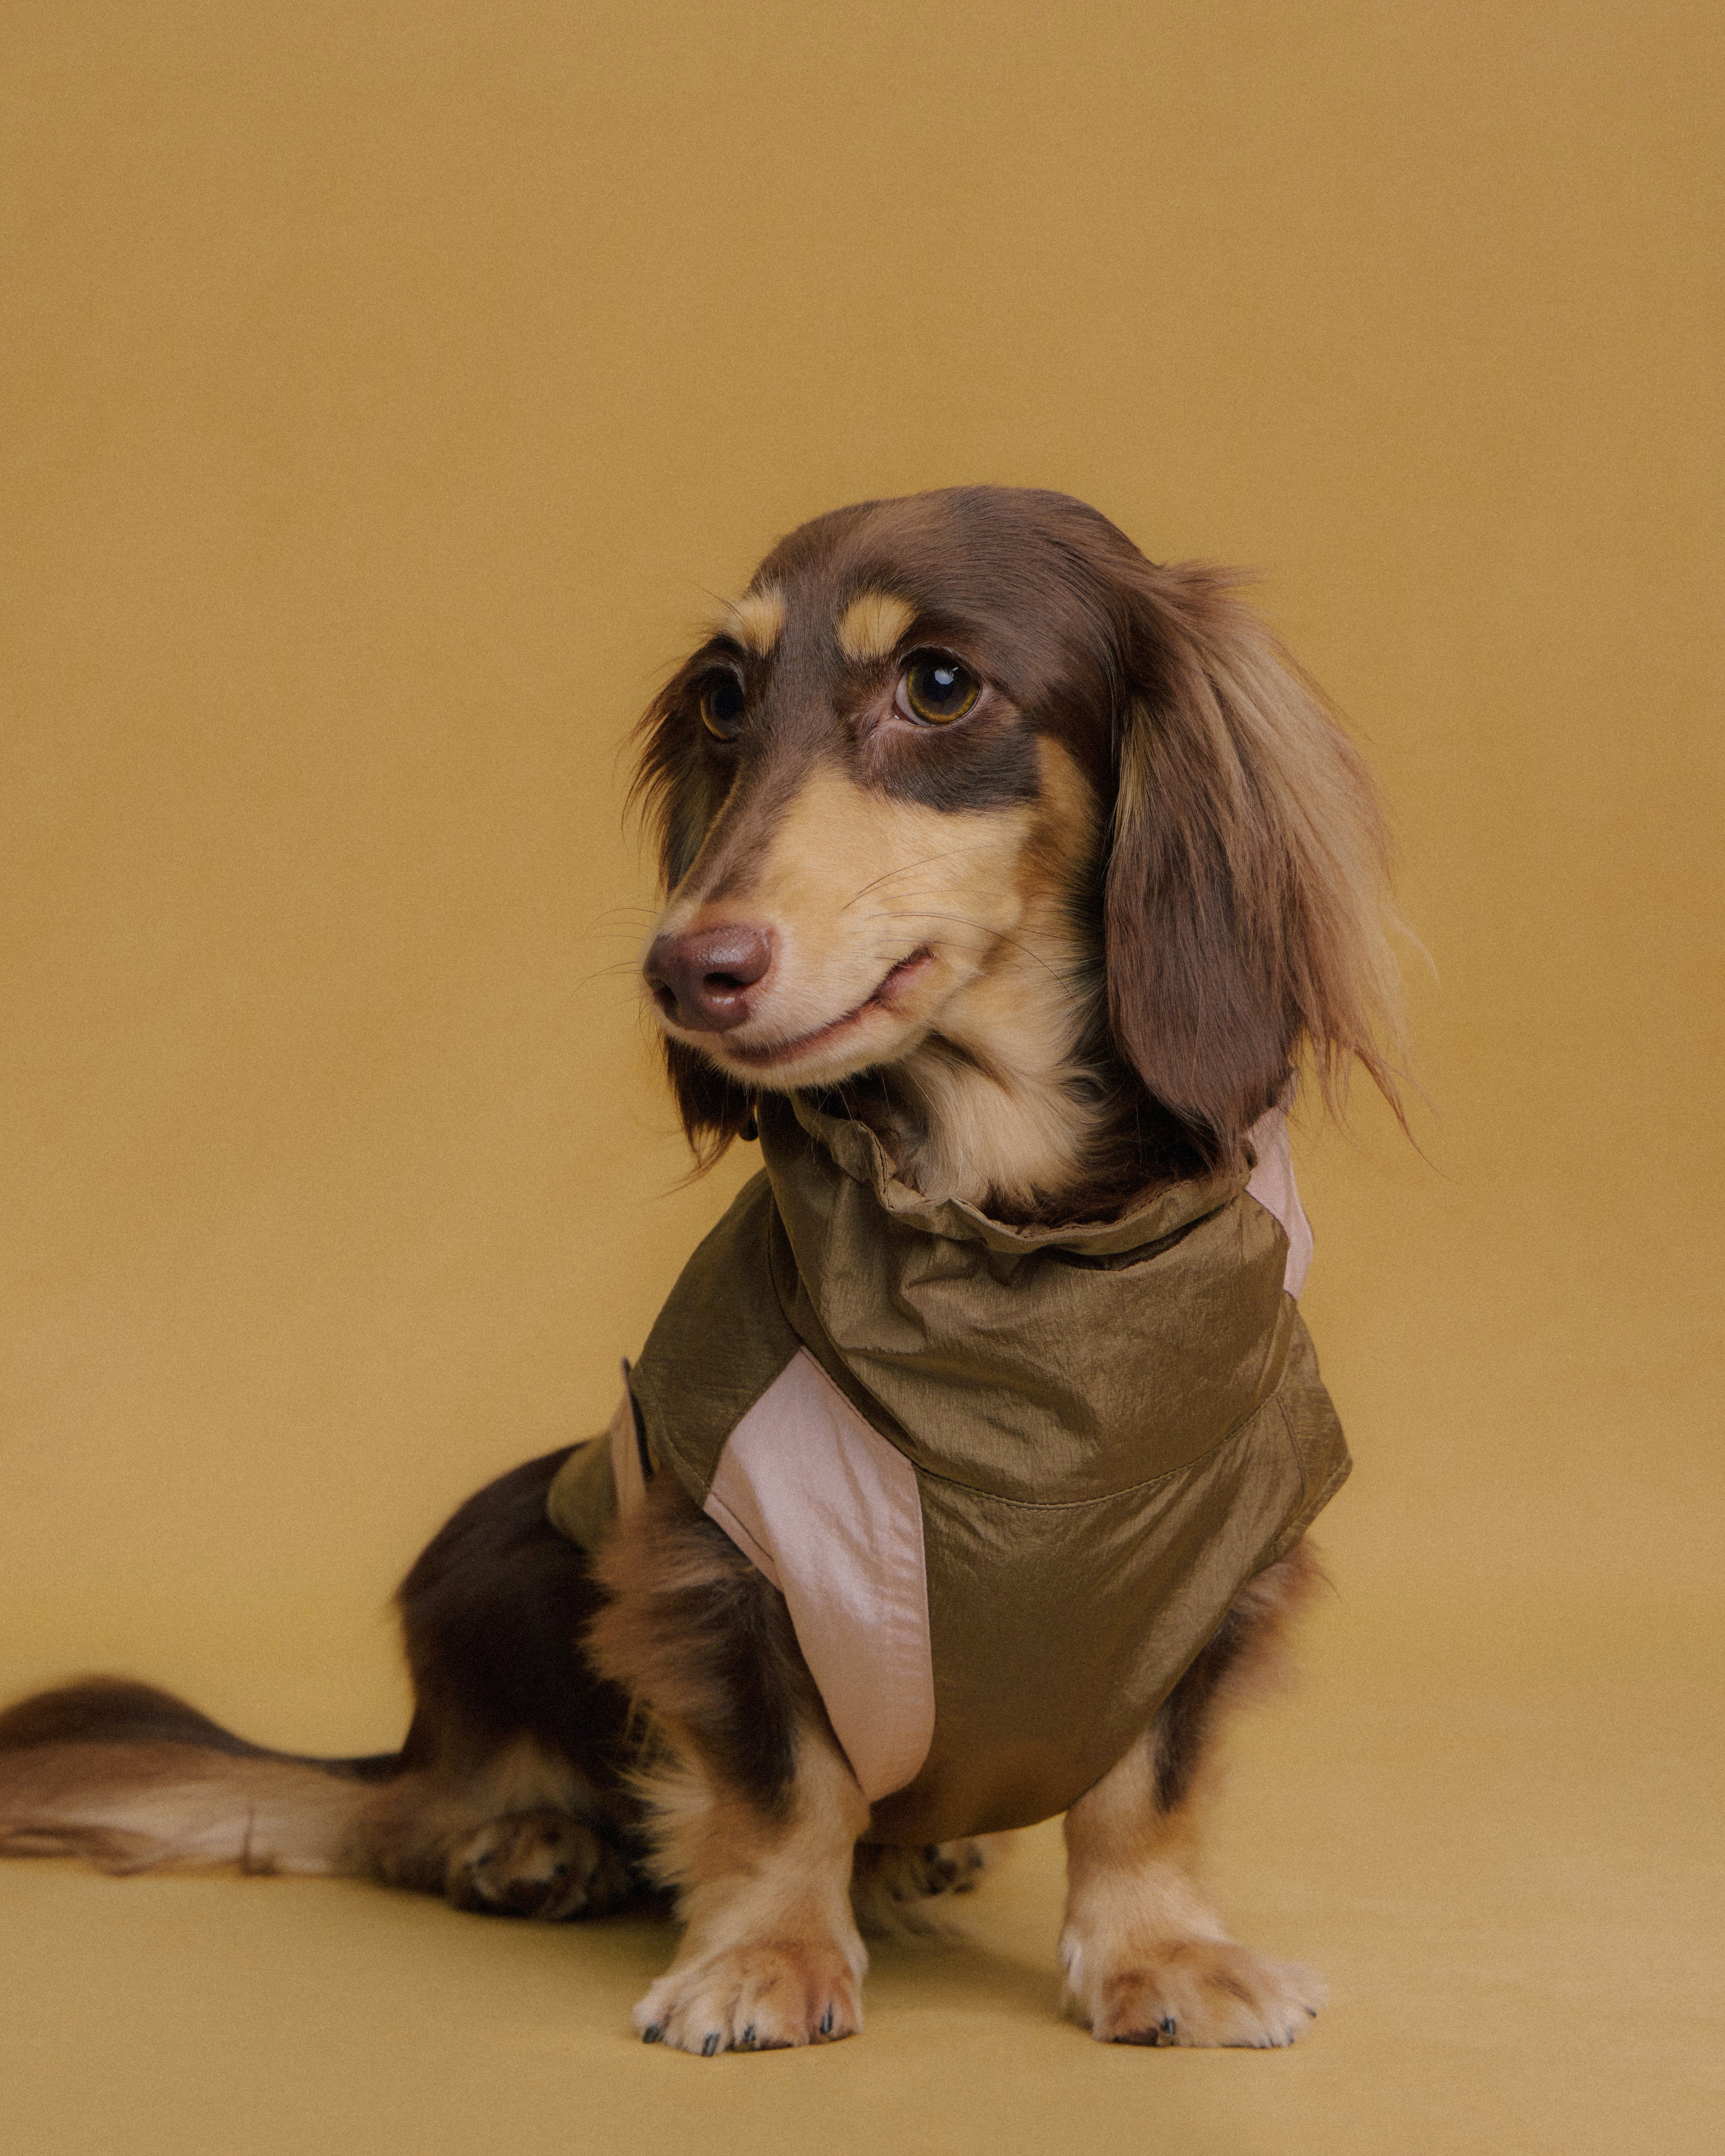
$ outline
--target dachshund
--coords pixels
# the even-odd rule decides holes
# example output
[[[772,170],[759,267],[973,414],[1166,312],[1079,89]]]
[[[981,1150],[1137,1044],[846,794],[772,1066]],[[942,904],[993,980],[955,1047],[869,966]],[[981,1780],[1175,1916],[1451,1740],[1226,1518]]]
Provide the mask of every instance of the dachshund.
[[[1275,1370],[1297,1363],[1298,1199],[1263,1195],[1296,1070],[1338,1112],[1356,1064],[1396,1103],[1399,1038],[1384,822],[1363,763],[1311,683],[1215,567],[1153,564],[1100,513],[1055,492],[976,486],[856,505],[814,519],[778,543],[649,707],[635,793],[657,835],[666,896],[640,968],[682,1123],[699,1167],[758,1137],[770,1171],[739,1230],[773,1288],[737,1303],[737,1240],[714,1250],[651,1378],[652,1342],[608,1437],[517,1466],[465,1503],[413,1566],[398,1595],[415,1707],[398,1753],[316,1761],[249,1744],[152,1686],[97,1677],[35,1696],[0,1716],[0,1854],[78,1854],[111,1871],[238,1863],[251,1870],[369,1876],[482,1911],[555,1920],[670,1903],[685,1927],[675,1959],[634,2010],[638,2034],[703,2056],[835,2040],[861,2027],[862,1929],[915,1924],[923,1901],[973,1884],[1004,1829],[1063,1810],[1070,1889],[1061,1948],[1070,2011],[1105,2042],[1281,2046],[1304,2030],[1324,1994],[1315,1974],[1233,1943],[1198,1880],[1199,1831],[1222,1717],[1276,1666],[1288,1621],[1320,1576],[1303,1528],[1346,1467],[1338,1435],[1301,1438]],[[779,1573],[750,1494],[703,1496],[688,1438],[771,1333],[785,1386],[772,1471],[793,1500],[816,1424],[913,1539],[963,1534],[966,1502],[1018,1517],[983,1473],[929,1465],[912,1406],[936,1350],[880,1348],[906,1309],[958,1311],[940,1353],[962,1366],[1046,1289],[1054,1309],[1139,1310],[1153,1342],[1167,1265],[1197,1250],[1215,1326],[1253,1302],[1242,1393],[1168,1469],[1127,1476],[1140,1507],[1232,1460],[1231,1507],[1259,1507],[1245,1540],[1208,1529],[1191,1578],[1162,1574],[1143,1624],[1159,1642],[1154,1667],[1089,1601],[1106,1496],[1058,1507],[1065,1542],[992,1578],[970,1543],[959,1587],[893,1573],[909,1631],[834,1650],[819,1599],[875,1528],[827,1503],[844,1549]],[[1094,1702],[1071,1745],[1000,1709],[1027,1795],[947,1743],[938,1789],[916,1764],[972,1712],[948,1660],[962,1635]],[[1084,1417],[1029,1421],[1045,1368],[1111,1368],[1139,1326],[1111,1317],[1019,1378],[957,1370],[937,1412],[965,1445],[1016,1430],[1091,1491]],[[793,1210],[805,1198],[820,1236],[845,1218],[897,1253],[891,1295],[858,1261],[844,1323],[808,1281]],[[587,1543],[553,1518],[555,1492],[592,1466],[602,1525]],[[857,1687],[898,1734],[874,1760]],[[720,1431],[768,1427],[746,1402]]]

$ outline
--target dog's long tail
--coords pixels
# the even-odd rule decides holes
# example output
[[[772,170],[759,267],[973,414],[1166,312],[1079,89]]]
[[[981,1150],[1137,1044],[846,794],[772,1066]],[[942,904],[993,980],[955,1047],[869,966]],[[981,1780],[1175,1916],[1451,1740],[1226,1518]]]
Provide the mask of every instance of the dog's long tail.
[[[366,1870],[356,1832],[372,1789],[398,1770],[397,1755],[350,1759],[312,1759],[264,1749],[235,1737],[187,1703],[148,1685],[98,1676],[28,1697],[0,1715],[0,1856],[80,1856],[111,1873],[234,1864],[252,1871],[337,1874]]]

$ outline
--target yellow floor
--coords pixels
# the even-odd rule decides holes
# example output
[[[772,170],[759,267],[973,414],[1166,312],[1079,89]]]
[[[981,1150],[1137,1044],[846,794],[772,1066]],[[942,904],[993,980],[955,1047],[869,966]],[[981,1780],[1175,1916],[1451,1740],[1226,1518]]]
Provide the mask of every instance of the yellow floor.
[[[201,2156],[228,2152],[663,2149],[749,2150],[1166,2149],[1229,2156],[1713,2151],[1725,2145],[1725,1921],[1717,1851],[1722,1755],[1717,1631],[1681,1606],[1469,1609],[1340,1596],[1312,1621],[1299,1690],[1241,1725],[1215,1844],[1215,1875],[1240,1936],[1323,1967],[1333,1998],[1307,2041],[1286,2055],[1106,2051],[1055,2017],[1059,1830],[1035,1830],[993,1887],[964,1906],[963,1940],[877,1948],[862,2038],[825,2051],[698,2061],[632,2041],[627,2009],[667,1952],[667,1933],[645,1922],[545,1929],[452,1913],[439,1904],[356,1884],[208,1877],[110,1881],[54,1863],[0,1872],[7,1996],[0,2022],[0,2084],[10,2156]]]

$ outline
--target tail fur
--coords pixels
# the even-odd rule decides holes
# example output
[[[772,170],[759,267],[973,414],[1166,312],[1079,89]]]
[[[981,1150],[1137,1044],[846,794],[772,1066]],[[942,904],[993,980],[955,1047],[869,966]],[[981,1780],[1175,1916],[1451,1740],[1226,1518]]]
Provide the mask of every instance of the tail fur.
[[[365,1869],[356,1834],[372,1786],[395,1771],[395,1757],[317,1761],[264,1749],[228,1732],[189,1705],[155,1687],[121,1679],[93,1677],[27,1698],[0,1715],[0,1856],[80,1856],[110,1873],[236,1864],[249,1872],[347,1873]]]

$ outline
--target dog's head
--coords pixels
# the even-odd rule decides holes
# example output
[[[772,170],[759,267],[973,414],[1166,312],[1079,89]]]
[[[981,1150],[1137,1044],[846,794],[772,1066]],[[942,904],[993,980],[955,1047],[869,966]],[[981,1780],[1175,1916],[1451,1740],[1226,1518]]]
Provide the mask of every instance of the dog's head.
[[[974,487],[858,506],[814,520],[779,543],[648,712],[639,784],[657,824],[667,898],[644,963],[685,1125],[698,1151],[715,1152],[745,1122],[756,1092],[831,1088],[873,1070],[910,1073],[930,1114],[964,1075],[970,1115],[1013,1127],[1021,1171],[983,1179],[1028,1192],[1080,1173],[1070,1141],[1084,1095],[1171,1116],[1200,1162],[1227,1158],[1306,1052],[1328,1095],[1354,1058],[1390,1089],[1382,1040],[1394,1024],[1394,971],[1384,933],[1385,839],[1365,768],[1310,685],[1216,570],[1153,565],[1099,513],[1052,492]]]

